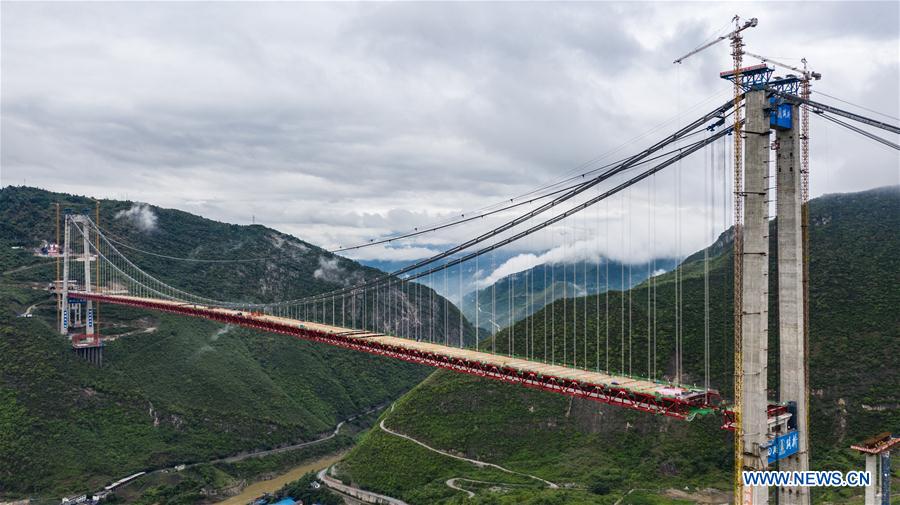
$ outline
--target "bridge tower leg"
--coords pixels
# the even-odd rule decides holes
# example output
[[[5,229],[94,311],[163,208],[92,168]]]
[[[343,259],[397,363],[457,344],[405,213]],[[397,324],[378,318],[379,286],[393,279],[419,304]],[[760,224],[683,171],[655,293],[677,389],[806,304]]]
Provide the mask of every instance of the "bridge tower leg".
[[[743,438],[743,470],[765,470],[767,465],[768,406],[767,389],[768,318],[769,221],[768,216],[769,156],[769,140],[770,130],[766,94],[765,90],[750,90],[745,95],[745,167],[744,194],[736,196],[744,199],[743,250],[742,265],[743,273],[742,290],[742,310],[743,394],[741,419]],[[768,488],[759,486],[745,486],[743,492],[742,503],[746,505],[766,505],[768,501]]]
[[[869,474],[871,479],[868,486],[866,486],[864,497],[864,505],[879,505],[877,500],[880,490],[879,483],[878,460],[880,456],[876,454],[865,454],[866,470]]]
[[[60,285],[56,285],[56,289],[60,291],[60,298],[59,329],[61,335],[68,335],[69,319],[68,283],[69,281],[69,257],[71,232],[69,215],[66,213],[64,223],[64,243],[59,246],[62,248],[63,260],[63,275]]]
[[[83,226],[83,252],[82,257],[84,264],[84,283],[83,290],[88,293],[92,291],[91,272],[90,234],[90,228],[87,224],[87,220],[82,220]],[[87,300],[86,305],[87,312],[86,317],[85,334],[90,335],[95,334],[93,300]],[[96,259],[99,261],[99,257]]]
[[[807,404],[808,386],[805,372],[808,358],[805,343],[802,234],[801,225],[801,210],[802,204],[801,189],[799,111],[797,106],[791,106],[793,124],[789,130],[776,129],[777,240],[778,256],[777,266],[779,331],[780,402],[795,404],[791,424],[797,429],[799,437],[798,452],[781,460],[779,469],[790,471],[808,471],[808,447]],[[779,505],[810,505],[809,487],[780,487],[778,491]]]

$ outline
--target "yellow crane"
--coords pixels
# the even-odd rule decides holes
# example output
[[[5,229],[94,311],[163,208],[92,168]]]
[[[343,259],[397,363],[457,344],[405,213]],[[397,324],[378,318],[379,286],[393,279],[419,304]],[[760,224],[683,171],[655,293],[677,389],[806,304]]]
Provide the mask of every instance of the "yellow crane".
[[[800,109],[801,113],[801,205],[802,261],[803,316],[804,326],[803,330],[804,348],[804,355],[808,357],[809,349],[809,204],[809,175],[810,171],[809,162],[809,105],[807,104],[811,94],[811,80],[821,80],[822,74],[808,69],[806,57],[801,59],[802,68],[783,63],[764,56],[745,51],[747,55],[782,68],[799,73],[801,97],[805,100]],[[809,388],[809,368],[808,361],[804,361],[804,384]],[[805,411],[808,417],[809,409],[809,394],[806,390],[804,397],[807,404]],[[809,419],[807,418],[804,426],[809,426]]]
[[[673,61],[674,64],[680,64],[686,59],[722,41],[728,39],[734,40],[735,37],[740,37],[740,32],[752,27],[756,27],[758,23],[758,18],[752,18],[741,25],[739,24],[740,18],[736,14],[732,20],[735,24],[735,30],[727,34],[718,37],[712,41],[698,47]]]
[[[741,24],[739,15],[735,15],[732,19],[734,30],[707,43],[674,60],[673,64],[680,64],[686,59],[726,39],[730,39],[734,68],[734,127],[733,131],[734,145],[733,153],[734,177],[734,281],[733,303],[734,307],[734,463],[734,503],[742,503],[744,491],[741,476],[744,448],[742,422],[743,386],[742,321],[743,308],[742,299],[742,288],[743,284],[742,269],[743,246],[742,235],[743,213],[743,194],[742,112],[739,106],[743,91],[740,77],[744,52],[742,32],[758,25],[758,18],[753,18]]]

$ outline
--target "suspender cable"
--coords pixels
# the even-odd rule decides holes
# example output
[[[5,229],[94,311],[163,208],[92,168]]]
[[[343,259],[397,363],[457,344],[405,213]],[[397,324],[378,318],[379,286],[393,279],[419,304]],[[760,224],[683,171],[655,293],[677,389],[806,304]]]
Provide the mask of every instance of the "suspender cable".
[[[555,331],[556,293],[556,281],[555,283],[556,264],[552,264],[551,277],[552,292],[551,303],[553,306],[553,311],[550,316],[551,318],[551,362],[555,364],[555,354],[556,350],[555,341]],[[551,248],[555,248],[556,238],[556,233],[551,228]]]
[[[567,320],[568,314],[568,290],[567,271],[566,264],[568,260],[568,234],[566,233],[564,227],[562,239],[563,251],[562,273],[563,293],[563,306],[562,319],[563,327],[562,331],[563,341],[563,364],[568,364],[568,324]]]
[[[625,282],[625,264],[627,253],[625,250],[625,212],[624,207],[625,199],[623,194],[619,195],[621,222],[621,237],[620,244],[622,252],[620,266],[620,335],[620,372],[625,375]]]
[[[513,330],[511,322],[512,302],[511,304],[512,296],[512,283],[510,279],[507,280],[505,307],[506,316],[504,322],[507,324],[505,325],[507,342],[506,343],[506,352],[507,356],[512,356],[512,340]]]
[[[550,257],[547,262],[543,264],[543,310],[543,320],[542,333],[544,337],[544,346],[543,361],[546,363],[548,359],[548,353],[547,344],[549,336],[548,333],[547,316],[549,309],[547,298],[548,287],[547,284],[547,269],[553,265],[550,262]],[[548,234],[549,230],[544,231],[545,236]],[[552,250],[552,242],[551,246],[550,250]]]
[[[533,351],[530,344],[529,319],[530,321],[529,312],[530,308],[529,303],[529,277],[530,269],[526,269],[524,272],[525,291],[524,310],[523,314],[525,327],[524,329],[525,333],[525,356],[530,359],[530,356]],[[530,242],[530,237],[526,237],[526,242]]]
[[[430,311],[430,342],[434,344],[434,332],[436,323],[435,320],[435,311],[434,298],[435,290],[434,285],[433,275],[429,275],[430,297],[430,301],[429,305]]]
[[[491,305],[491,330],[492,336],[491,351],[492,355],[496,353],[496,339],[497,335],[496,312],[496,281],[492,282],[491,289],[492,296]],[[491,271],[494,272],[495,266],[495,255],[494,251],[491,251]]]
[[[594,234],[596,239],[596,246],[597,258],[595,282],[595,302],[596,302],[594,319],[595,323],[595,343],[596,371],[600,372],[600,325],[599,321],[600,313],[600,296],[599,292],[600,286],[600,275],[601,261],[603,257],[600,247],[600,206],[596,204],[595,209],[596,216],[595,223],[596,229]],[[598,194],[600,188],[597,188]]]
[[[606,331],[605,330],[606,344],[605,346],[606,352],[605,368],[608,374],[610,370],[609,361],[609,342],[610,332],[609,309],[609,267],[610,259],[609,232],[609,203],[608,199],[605,203],[606,209],[606,214],[605,218],[606,226],[605,240],[607,253],[606,256],[605,289],[606,307],[605,321]]]
[[[463,293],[462,291],[463,287],[462,278],[463,268],[463,264],[459,264],[459,287],[458,291],[459,301],[458,314],[459,312],[459,346],[461,349],[464,345],[464,334],[463,313],[462,309],[463,305]]]
[[[689,147],[681,150],[677,155],[599,195],[571,208],[565,212],[505,239],[498,241],[492,245],[452,260],[426,271],[421,271],[409,276],[409,279],[416,279],[444,268],[446,280],[446,269],[520,239],[570,216],[611,195],[615,194],[672,164],[675,161],[691,154],[706,145],[706,141],[700,141]],[[352,289],[358,289],[362,286],[355,286],[345,291],[335,291],[314,297],[307,298],[308,301],[324,301],[329,297],[333,298],[338,292],[348,292]],[[185,293],[197,301],[203,298],[176,289],[167,285],[163,285],[170,298],[175,298],[175,293]],[[382,293],[375,292],[376,296],[380,296],[379,302],[387,304],[387,286],[382,283],[381,288]],[[268,309],[285,306],[285,303],[263,305]],[[447,334],[447,319],[449,311],[445,309],[445,337]],[[382,309],[382,328],[385,321],[384,313],[387,308],[386,304]],[[240,304],[245,307],[259,307],[259,304]],[[214,302],[221,305],[235,305],[229,302]],[[729,130],[724,130],[716,135],[724,135]],[[387,277],[395,282],[397,277]],[[135,271],[144,273],[135,267]],[[155,281],[159,280],[148,276]]]
[[[478,261],[479,258],[476,255],[475,262],[475,271],[473,275],[473,281],[475,301],[475,328],[476,336],[475,334],[476,351],[479,351],[480,337],[480,332],[479,317],[481,309],[479,302],[479,293],[480,289],[478,285],[477,280],[479,274]]]
[[[628,239],[627,243],[628,257],[628,282],[627,286],[628,290],[628,371],[629,375],[633,375],[632,363],[633,349],[632,345],[633,339],[633,322],[632,318],[633,308],[632,293],[633,279],[632,275],[633,271],[633,260],[632,241],[633,243],[632,204],[633,194],[631,188],[626,191],[628,203],[628,214],[627,218],[628,224]]]
[[[596,177],[579,185],[571,190],[543,204],[539,207],[485,233],[433,256],[419,261],[394,272],[376,278],[369,283],[383,282],[391,277],[411,272],[467,249],[531,219],[578,195],[604,181],[638,164],[643,160],[667,146],[682,139],[707,122],[725,113],[735,105],[732,99],[725,103],[639,153],[614,166]],[[690,147],[679,149],[678,153],[695,152]],[[701,144],[703,140],[694,144],[694,146]],[[517,238],[525,235],[516,235]],[[675,156],[680,159],[682,155]]]
[[[583,368],[588,370],[588,291],[589,293],[587,277],[588,272],[587,267],[591,257],[585,253],[583,261],[583,273],[582,284],[583,290],[582,295],[583,305],[583,309],[582,313],[583,317],[583,347],[584,353]],[[583,213],[583,223],[582,230],[587,231],[588,221],[588,215]],[[586,232],[583,248],[587,251],[588,241]]]
[[[672,162],[683,158],[695,152],[709,141],[705,139],[673,151],[673,156],[669,159],[618,186],[612,191],[607,192],[599,197],[578,205],[563,213],[540,224],[531,227],[497,243],[493,246],[488,246],[454,260],[450,260],[426,271],[433,272],[454,266],[475,256],[518,240],[544,227],[557,222],[595,203],[601,199],[643,179],[648,175],[659,171],[669,166]],[[428,260],[423,260],[415,265],[411,265],[391,274],[387,274],[368,282],[372,285],[390,281],[394,276],[417,270],[420,264],[431,263],[434,259],[448,257],[452,251],[456,251],[465,246],[458,246],[441,253]],[[598,181],[585,183],[593,185],[609,178],[622,171],[609,171],[598,177]],[[490,238],[508,230],[498,228],[481,236]],[[413,274],[412,278],[418,278],[424,273]],[[311,298],[327,296],[328,292]],[[528,214],[536,215],[540,209]],[[644,162],[636,162],[635,165],[639,165]],[[479,238],[469,242],[483,240]],[[587,189],[575,190],[579,192]]]
[[[706,244],[704,248],[704,386],[706,391],[709,392],[709,366],[710,338],[710,315],[709,306],[710,302],[709,279],[709,249],[711,246],[710,235],[713,227],[711,218],[715,204],[710,182],[710,174],[714,169],[714,148],[707,147],[711,157],[707,157],[707,169],[704,174],[704,194],[710,199],[705,211],[707,218],[705,223],[707,230],[707,237]]]
[[[655,269],[648,265],[650,270],[647,279],[646,287],[647,291],[647,341],[647,362],[646,375],[652,378],[651,371],[652,364],[651,357],[651,286],[653,279]],[[652,212],[652,208],[647,208],[647,229],[648,237],[652,234],[652,224],[651,220]],[[647,197],[646,201],[647,205],[651,205],[651,191],[652,179],[647,185]],[[652,241],[649,246],[651,261],[654,259],[653,246]]]
[[[448,269],[444,269],[444,295],[443,299],[444,331],[444,345],[450,345],[449,334],[449,314],[448,301],[447,297],[449,293]]]

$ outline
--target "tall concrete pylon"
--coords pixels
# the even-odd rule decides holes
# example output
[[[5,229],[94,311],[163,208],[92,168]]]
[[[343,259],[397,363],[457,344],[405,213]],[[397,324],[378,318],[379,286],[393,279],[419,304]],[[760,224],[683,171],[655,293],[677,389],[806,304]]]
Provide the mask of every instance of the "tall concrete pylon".
[[[81,288],[86,292],[92,292],[91,266],[90,233],[89,220],[84,216],[76,216],[75,220],[79,221],[82,225],[83,249],[82,259],[84,263],[84,286]],[[93,302],[91,299],[86,302],[87,316],[85,327],[85,334],[92,335],[95,333],[95,328]]]
[[[793,421],[799,435],[798,452],[781,460],[779,469],[789,471],[805,471],[809,469],[808,458],[807,395],[808,387],[805,373],[807,356],[804,334],[804,291],[802,282],[803,264],[801,217],[802,198],[801,191],[799,110],[797,106],[792,106],[792,129],[776,131],[776,187],[777,240],[778,258],[777,263],[778,289],[780,392],[779,402],[792,402],[795,406]],[[778,492],[778,504],[783,505],[810,505],[809,487],[779,487]]]
[[[91,270],[92,256],[90,246],[90,232],[89,221],[85,216],[68,214],[65,217],[64,229],[63,260],[63,274],[61,290],[61,306],[59,328],[61,334],[66,335],[72,323],[69,319],[73,305],[69,303],[68,292],[71,286],[70,281],[72,255],[76,254],[75,242],[77,238],[73,237],[72,229],[73,225],[77,231],[81,232],[83,245],[82,252],[79,258],[83,263],[84,269],[84,285],[80,288],[88,293],[92,291]],[[95,327],[93,301],[87,300],[86,307],[85,335],[95,335]],[[80,305],[74,305],[76,312],[80,309]],[[81,230],[76,224],[81,223]]]
[[[762,90],[752,90],[745,93],[745,107],[746,121],[743,130],[745,138],[744,161],[744,194],[736,196],[744,199],[742,278],[742,307],[743,397],[741,419],[744,446],[743,470],[765,470],[767,466],[768,405],[767,390],[769,229],[768,205],[770,128],[766,92]],[[742,503],[746,505],[766,505],[768,501],[768,488],[760,486],[744,486]]]
[[[69,277],[69,262],[70,242],[71,232],[69,215],[66,213],[64,224],[64,243],[60,245],[63,256],[63,275],[60,285],[56,285],[56,289],[60,291],[60,312],[59,329],[61,335],[68,335],[69,319],[69,312],[68,291],[69,285],[68,281]]]

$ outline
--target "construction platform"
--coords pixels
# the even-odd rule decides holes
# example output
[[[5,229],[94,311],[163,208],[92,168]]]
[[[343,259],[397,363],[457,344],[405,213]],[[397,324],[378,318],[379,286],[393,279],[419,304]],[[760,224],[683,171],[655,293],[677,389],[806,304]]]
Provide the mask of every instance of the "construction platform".
[[[865,440],[859,444],[852,445],[851,449],[867,454],[880,454],[889,451],[894,447],[900,445],[900,437],[895,437],[889,432],[885,432]]]

